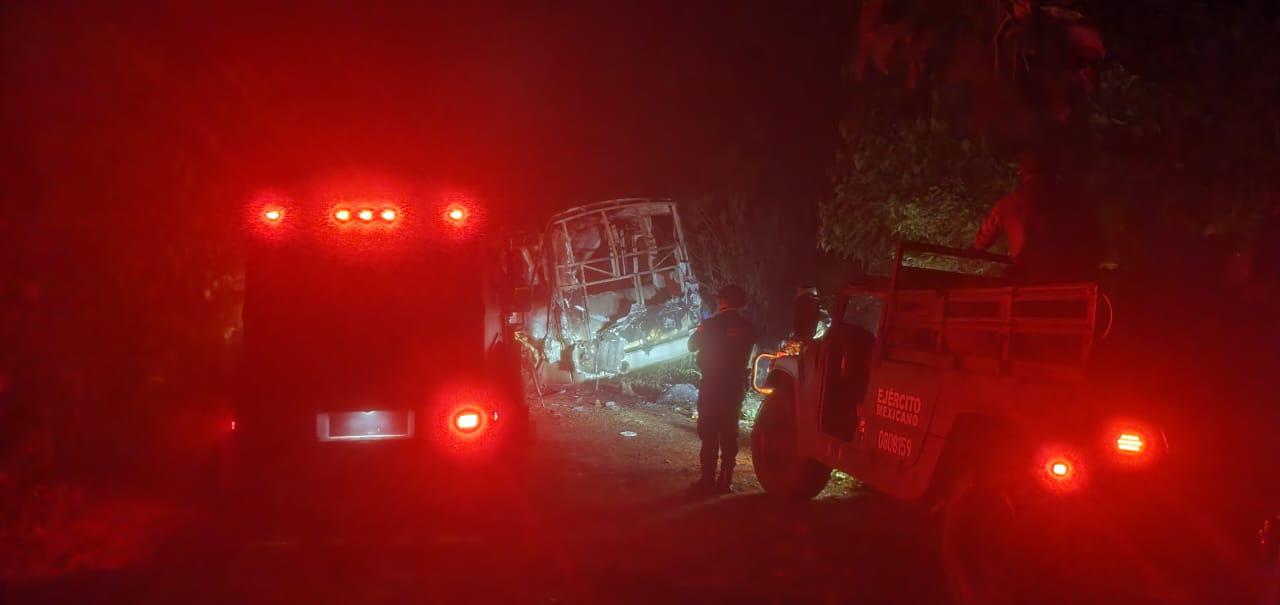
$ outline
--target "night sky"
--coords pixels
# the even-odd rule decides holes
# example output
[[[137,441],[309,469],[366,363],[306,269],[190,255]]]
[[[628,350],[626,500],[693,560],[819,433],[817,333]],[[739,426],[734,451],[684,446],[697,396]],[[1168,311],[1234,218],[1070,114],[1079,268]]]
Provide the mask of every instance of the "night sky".
[[[4,138],[8,204],[44,205],[46,199],[75,198],[100,209],[166,207],[193,188],[214,191],[219,204],[258,188],[283,186],[337,169],[360,169],[440,179],[478,191],[499,205],[529,219],[557,207],[618,196],[742,194],[765,203],[810,204],[829,190],[828,172],[834,156],[852,14],[832,3],[720,4],[692,8],[673,3],[593,3],[521,2],[499,9],[236,5],[197,10],[173,6],[48,8],[36,2],[3,8]]]

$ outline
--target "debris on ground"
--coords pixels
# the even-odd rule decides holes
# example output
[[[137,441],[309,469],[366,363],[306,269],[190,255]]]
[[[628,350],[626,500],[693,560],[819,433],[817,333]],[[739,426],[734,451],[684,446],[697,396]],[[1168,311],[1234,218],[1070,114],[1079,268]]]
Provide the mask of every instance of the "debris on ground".
[[[622,437],[629,438],[633,438],[639,435],[634,431],[626,430],[619,433]]]
[[[836,470],[832,472],[831,480],[828,486],[827,490],[836,493],[848,493],[860,488],[862,484],[860,481],[842,471]]]
[[[763,402],[763,397],[753,390],[749,390],[744,398],[742,407],[741,420],[746,424],[746,428],[750,428],[754,423],[759,410]]]
[[[658,399],[658,403],[662,404],[671,405],[696,402],[698,397],[698,388],[691,384],[676,384],[667,388]]]
[[[618,403],[614,401],[607,401],[604,405],[605,409],[614,410],[620,409]]]
[[[625,394],[632,394],[650,401],[657,401],[670,385],[677,384],[696,384],[701,377],[694,367],[691,358],[685,358],[678,361],[637,369],[629,373],[621,387]]]

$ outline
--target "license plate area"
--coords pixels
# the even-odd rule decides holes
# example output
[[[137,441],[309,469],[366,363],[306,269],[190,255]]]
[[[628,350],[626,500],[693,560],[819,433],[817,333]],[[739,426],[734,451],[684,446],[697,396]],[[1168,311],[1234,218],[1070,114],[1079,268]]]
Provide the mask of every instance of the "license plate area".
[[[413,436],[414,426],[414,415],[412,411],[398,410],[368,410],[366,411],[332,412],[317,413],[316,422],[316,435],[318,440],[323,442],[336,441],[368,441],[406,439]]]

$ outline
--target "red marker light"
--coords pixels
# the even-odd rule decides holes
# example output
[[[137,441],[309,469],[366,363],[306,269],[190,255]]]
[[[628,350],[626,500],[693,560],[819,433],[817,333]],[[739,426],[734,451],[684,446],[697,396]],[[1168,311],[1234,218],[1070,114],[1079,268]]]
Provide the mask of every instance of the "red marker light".
[[[333,215],[334,219],[339,222],[347,222],[351,220],[352,214],[349,209],[342,208],[335,210]]]
[[[475,411],[464,411],[457,414],[454,418],[454,425],[460,432],[469,433],[478,429],[481,421],[481,417],[479,413]]]
[[[1041,462],[1037,473],[1043,486],[1051,492],[1063,494],[1079,490],[1088,482],[1090,475],[1090,469],[1088,463],[1072,450],[1057,446],[1048,446],[1038,457]]]
[[[1135,432],[1124,432],[1119,435],[1116,440],[1116,448],[1122,452],[1132,454],[1139,454],[1143,452],[1145,448],[1145,441],[1141,435]]]
[[[357,213],[357,217],[361,220],[367,222],[372,221],[374,217],[374,213],[372,209],[360,209]]]
[[[450,220],[456,222],[462,222],[466,217],[466,210],[459,206],[454,206],[447,210],[446,216]]]
[[[275,223],[283,219],[284,214],[283,210],[278,208],[271,208],[264,211],[262,216],[264,220],[270,223]]]
[[[398,217],[398,213],[393,209],[387,208],[380,211],[380,217],[385,221],[390,222],[394,221]]]
[[[235,431],[237,427],[237,423],[235,420],[231,420],[233,421],[230,421],[230,429],[231,431]]]

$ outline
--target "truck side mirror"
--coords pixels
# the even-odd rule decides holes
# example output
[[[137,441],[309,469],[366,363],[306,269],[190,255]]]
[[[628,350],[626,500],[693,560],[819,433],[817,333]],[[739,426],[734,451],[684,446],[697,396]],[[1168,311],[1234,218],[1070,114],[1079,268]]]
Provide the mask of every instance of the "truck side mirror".
[[[802,341],[810,341],[814,339],[820,319],[819,301],[815,295],[802,294],[796,297],[793,308],[793,338]]]

